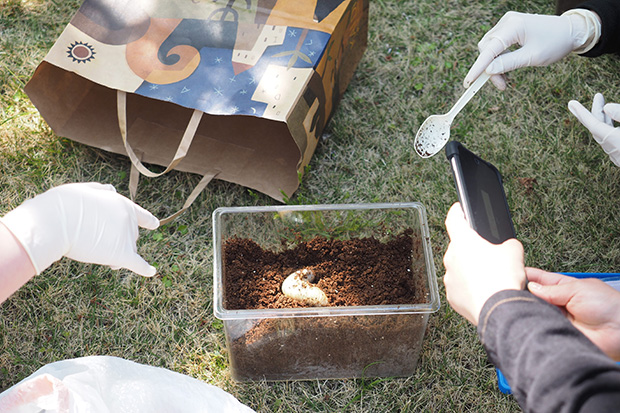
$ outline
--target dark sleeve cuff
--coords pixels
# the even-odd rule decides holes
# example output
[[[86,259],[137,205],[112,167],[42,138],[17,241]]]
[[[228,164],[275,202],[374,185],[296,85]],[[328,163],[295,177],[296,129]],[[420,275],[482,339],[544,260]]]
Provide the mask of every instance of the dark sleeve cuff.
[[[596,13],[601,20],[601,36],[598,43],[589,51],[580,56],[595,57],[608,53],[620,53],[620,2],[613,0],[591,0],[580,4],[575,8],[581,8],[590,10]]]
[[[620,402],[620,368],[569,322],[559,309],[539,299],[527,291],[507,290],[495,294],[485,303],[479,318],[478,331],[489,358],[504,374],[516,399],[526,412],[533,407],[539,411],[577,411],[588,403],[598,406],[603,406],[612,399],[614,403]]]

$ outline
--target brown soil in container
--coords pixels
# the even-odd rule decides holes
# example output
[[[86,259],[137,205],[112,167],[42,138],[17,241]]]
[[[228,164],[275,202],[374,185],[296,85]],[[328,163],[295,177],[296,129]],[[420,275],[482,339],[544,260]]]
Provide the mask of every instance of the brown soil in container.
[[[385,242],[372,238],[334,240],[318,237],[280,252],[265,250],[250,239],[230,238],[224,244],[224,301],[226,309],[264,309],[305,307],[281,293],[281,282],[291,273],[303,268],[312,268],[319,280],[314,283],[326,293],[330,306],[348,306],[427,303],[426,268],[423,264],[421,240],[409,229]],[[278,380],[375,376],[402,376],[412,374],[415,369],[428,315],[414,314],[389,314],[383,315],[277,318],[226,321],[233,378],[240,380]]]
[[[224,261],[225,309],[255,309],[304,307],[304,305],[283,295],[280,288],[287,275],[304,268],[312,269],[319,280],[314,283],[326,293],[330,306],[354,306],[365,305],[410,304],[423,302],[425,291],[424,287],[425,273],[415,275],[412,271],[425,271],[425,268],[412,268],[412,254],[421,254],[421,242],[419,238],[413,238],[413,230],[408,230],[385,243],[372,238],[365,238],[346,240],[331,240],[321,237],[297,244],[294,248],[279,252],[264,250],[251,239],[233,238],[226,241],[224,247]]]

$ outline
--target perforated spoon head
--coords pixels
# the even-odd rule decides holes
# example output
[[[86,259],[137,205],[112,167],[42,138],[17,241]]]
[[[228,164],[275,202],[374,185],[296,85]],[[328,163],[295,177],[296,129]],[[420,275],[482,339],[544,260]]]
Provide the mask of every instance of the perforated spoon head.
[[[445,115],[432,115],[426,119],[417,132],[414,143],[414,150],[423,158],[430,158],[441,150],[450,138],[450,134],[451,118]]]
[[[486,82],[490,77],[489,73],[483,72],[461,96],[448,113],[441,115],[432,115],[426,119],[417,132],[414,143],[414,150],[423,158],[428,158],[436,154],[442,149],[449,139],[450,135],[450,127],[455,117],[461,110]]]

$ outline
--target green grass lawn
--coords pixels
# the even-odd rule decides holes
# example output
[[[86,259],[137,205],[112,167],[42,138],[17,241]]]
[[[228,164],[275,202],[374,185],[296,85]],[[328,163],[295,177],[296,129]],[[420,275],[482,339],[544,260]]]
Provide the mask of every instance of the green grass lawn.
[[[260,412],[479,411],[507,412],[520,410],[513,398],[499,393],[493,366],[488,362],[473,327],[447,306],[441,280],[442,309],[431,316],[416,374],[408,378],[324,380],[274,383],[234,383],[230,378],[222,323],[213,317],[212,282],[211,211],[220,206],[271,205],[277,201],[227,182],[214,181],[183,216],[153,232],[142,231],[138,251],[160,271],[154,279],[144,279],[133,273],[62,260],[34,279],[0,307],[0,391],[7,388],[49,362],[95,354],[112,355],[181,372],[224,388],[252,408]],[[447,112],[463,91],[462,80],[477,56],[477,42],[507,10],[553,14],[556,5],[551,1],[371,0],[369,46],[345,95],[326,130],[292,204],[417,201],[426,205],[438,278],[443,276],[442,256],[448,243],[443,220],[456,195],[448,164],[442,153],[424,160],[413,151],[413,137],[427,115]],[[588,107],[595,92],[602,92],[608,101],[620,102],[620,64],[616,56],[591,59],[572,56],[548,68],[530,68],[511,73],[509,89],[500,93],[489,82],[453,122],[452,137],[497,166],[503,175],[517,233],[526,248],[526,264],[554,271],[613,272],[620,268],[619,172],[581,124],[567,111],[568,100],[578,99]],[[24,85],[79,6],[79,0],[0,0],[0,211],[2,215],[28,198],[62,183],[84,181],[111,183],[128,196],[129,159],[55,136],[23,92]],[[162,178],[141,180],[137,202],[160,217],[179,208],[200,177],[174,171]]]

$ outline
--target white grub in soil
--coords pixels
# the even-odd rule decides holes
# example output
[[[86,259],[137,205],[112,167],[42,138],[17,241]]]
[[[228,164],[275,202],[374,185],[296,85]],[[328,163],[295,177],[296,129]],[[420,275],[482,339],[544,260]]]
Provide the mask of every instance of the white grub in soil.
[[[281,289],[284,295],[292,299],[311,306],[328,306],[328,299],[325,293],[317,286],[312,284],[315,280],[316,276],[312,270],[307,268],[305,268],[292,273],[283,281]]]

